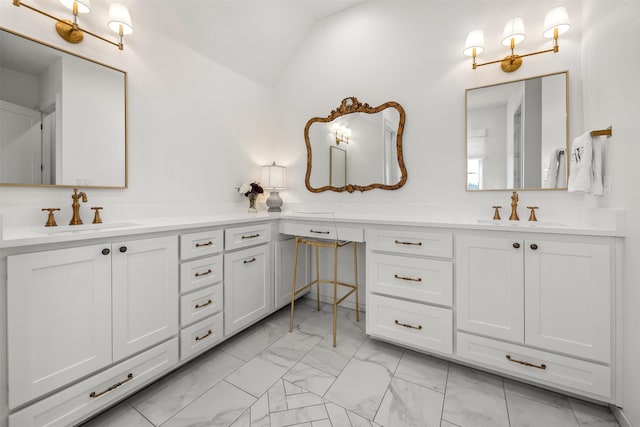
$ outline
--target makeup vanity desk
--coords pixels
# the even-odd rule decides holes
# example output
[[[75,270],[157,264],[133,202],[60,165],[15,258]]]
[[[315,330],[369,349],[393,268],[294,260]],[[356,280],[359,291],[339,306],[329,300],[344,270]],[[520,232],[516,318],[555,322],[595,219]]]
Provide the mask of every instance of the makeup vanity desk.
[[[295,235],[318,237],[309,230],[327,229],[329,237],[359,241],[366,254],[366,276],[360,287],[366,289],[366,332],[374,338],[570,394],[616,405],[620,399],[620,288],[623,232],[617,229],[542,223],[428,221],[410,216],[392,220],[379,215],[336,214],[336,223],[296,218],[287,214],[233,214],[196,217],[133,220],[125,223],[49,228],[6,228],[0,244],[2,275],[1,307],[7,310],[7,323],[0,332],[0,354],[9,361],[0,366],[0,413],[10,414],[0,420],[0,426],[34,426],[48,423],[71,424],[90,417],[289,303]]]

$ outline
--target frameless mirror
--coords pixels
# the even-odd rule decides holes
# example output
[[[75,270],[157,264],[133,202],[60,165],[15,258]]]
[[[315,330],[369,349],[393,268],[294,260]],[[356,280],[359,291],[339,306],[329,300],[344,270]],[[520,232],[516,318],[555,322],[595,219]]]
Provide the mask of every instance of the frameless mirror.
[[[355,97],[344,98],[339,107],[326,117],[314,117],[307,122],[304,133],[307,150],[307,169],[305,181],[306,186],[311,192],[334,191],[341,192],[366,191],[375,188],[393,190],[401,187],[406,183],[407,174],[402,155],[402,137],[405,120],[405,111],[397,102],[388,102],[375,108],[359,102]]]
[[[5,29],[0,30],[0,185],[59,186],[127,188],[127,146],[126,135],[127,75],[124,71],[75,55]]]
[[[483,190],[516,190],[567,189],[568,119],[568,71],[500,84],[466,90],[466,154],[467,168],[466,187],[468,191]]]

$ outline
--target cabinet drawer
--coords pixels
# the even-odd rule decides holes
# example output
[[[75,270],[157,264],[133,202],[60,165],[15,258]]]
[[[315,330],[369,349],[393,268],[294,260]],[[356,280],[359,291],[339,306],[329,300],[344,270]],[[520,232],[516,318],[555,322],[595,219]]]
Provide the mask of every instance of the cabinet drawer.
[[[367,233],[367,245],[370,250],[374,250],[406,254],[429,256],[447,258],[451,258],[453,253],[453,237],[451,233],[439,233],[418,231],[370,229]]]
[[[223,237],[223,230],[213,230],[199,233],[182,234],[180,237],[180,259],[184,260],[202,256],[215,254],[222,251],[224,242]]]
[[[367,259],[368,273],[367,278],[371,291],[393,296],[401,297],[420,301],[448,306],[452,305],[453,262],[374,253],[369,253]]]
[[[180,297],[180,308],[181,306],[180,322],[183,327],[194,322],[205,318],[222,310],[223,306],[223,286],[220,282],[219,284]]]
[[[182,263],[180,266],[180,292],[183,293],[187,292],[222,281],[223,277],[223,255],[218,255],[192,261]]]
[[[545,384],[568,388],[572,391],[581,394],[588,393],[608,399],[611,395],[611,367],[588,362],[508,343],[458,332],[457,337],[457,350],[460,358],[470,360],[500,371],[509,373]],[[526,362],[539,367],[525,365],[516,361]]]
[[[234,228],[225,229],[225,246],[226,250],[232,250],[251,246],[267,242],[270,240],[270,224],[262,224],[258,225]]]
[[[344,226],[340,225],[336,226],[331,222],[319,222],[315,223],[291,221],[281,221],[279,225],[279,232],[285,234],[297,236],[321,238],[336,240],[336,236],[340,240],[360,242],[364,242],[364,233],[362,228]]]
[[[199,352],[211,347],[223,338],[223,313],[219,313],[184,329],[180,333],[180,356],[181,360],[187,359]]]
[[[174,338],[149,350],[66,389],[21,410],[9,416],[9,427],[62,426],[74,425],[78,421],[112,404],[119,399],[178,364],[178,339]],[[94,392],[97,396],[91,397]]]
[[[452,318],[452,310],[375,295],[369,295],[367,302],[367,333],[371,335],[386,338],[401,344],[405,344],[411,347],[448,354],[452,354],[453,329]]]

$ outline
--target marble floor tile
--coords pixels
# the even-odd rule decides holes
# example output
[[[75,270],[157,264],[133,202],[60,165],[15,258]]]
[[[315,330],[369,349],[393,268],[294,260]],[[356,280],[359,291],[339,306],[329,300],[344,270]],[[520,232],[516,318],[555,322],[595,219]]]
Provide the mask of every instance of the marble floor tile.
[[[347,411],[347,414],[350,421],[352,427],[381,427],[378,423],[371,421],[359,415],[349,411]]]
[[[437,358],[406,350],[402,356],[394,377],[403,379],[439,392],[444,393],[446,385],[449,365],[449,362]]]
[[[324,405],[329,416],[329,419],[333,427],[351,427],[351,423],[348,415],[346,409],[340,406],[330,402]]]
[[[445,420],[442,420],[440,426],[441,427],[461,427],[459,426],[458,426]]]
[[[325,395],[325,398],[347,409],[368,419],[373,420],[401,357],[402,351],[395,347],[387,344],[371,341],[365,342],[345,368]]]
[[[160,381],[144,389],[130,398],[129,403],[155,425],[160,425],[200,396],[231,373],[243,365],[243,361],[217,349],[203,355],[191,363],[172,373]]]
[[[246,410],[235,422],[232,423],[230,427],[251,427],[251,415],[250,410]]]
[[[217,426],[229,426],[245,412],[256,400],[253,396],[226,382],[222,381],[174,416],[165,423],[162,427]]]
[[[263,352],[246,363],[227,377],[225,380],[245,391],[251,394],[256,398],[261,396],[297,362],[291,361],[279,357],[275,357],[271,354],[266,354]]]
[[[258,324],[234,337],[222,344],[220,348],[224,351],[244,361],[248,361],[267,348],[285,335],[289,331],[276,324],[267,321]]]
[[[82,425],[82,427],[103,427],[116,426],[139,427],[153,427],[153,424],[146,419],[126,402],[124,402],[119,404]]]
[[[502,379],[496,376],[464,367],[451,365],[449,371],[442,419],[461,426],[488,427],[509,427],[509,422]]]
[[[512,393],[507,393],[506,397],[510,423],[511,427],[546,427],[550,426],[559,427],[578,427],[578,423],[571,409],[547,405],[536,400],[528,399]]]
[[[311,423],[311,427],[333,427],[329,419],[324,419],[322,420],[314,421]]]
[[[504,382],[505,393],[512,394],[542,403],[548,405],[563,409],[567,409],[572,410],[569,404],[569,400],[566,396],[523,383],[519,383],[515,381],[505,379]]]
[[[336,379],[336,377],[318,369],[313,368],[301,362],[300,362],[288,371],[283,378],[289,382],[318,395],[323,396]]]
[[[569,400],[570,405],[573,410],[577,420],[581,426],[598,427],[613,427],[618,426],[618,424],[610,410],[607,407],[593,404],[571,398]]]
[[[393,378],[375,417],[374,421],[382,425],[387,426],[420,427],[438,427],[440,423],[444,398],[444,394],[399,378]]]
[[[326,419],[329,417],[324,404],[303,407],[299,408],[286,410],[287,411],[274,412],[270,414],[271,423],[271,427],[279,427],[292,426],[298,424]]]

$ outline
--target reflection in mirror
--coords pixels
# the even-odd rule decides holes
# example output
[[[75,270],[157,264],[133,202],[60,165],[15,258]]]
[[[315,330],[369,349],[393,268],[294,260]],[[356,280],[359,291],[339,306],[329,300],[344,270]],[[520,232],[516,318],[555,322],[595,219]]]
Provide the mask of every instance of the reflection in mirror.
[[[126,72],[69,53],[5,29],[0,30],[0,185],[22,185],[127,188],[126,158]]]
[[[568,71],[554,74],[496,85],[466,90],[466,122],[467,190],[548,189],[566,189],[567,182],[568,122]]]
[[[354,96],[343,100],[340,106],[325,118],[317,117],[310,119],[305,127],[305,140],[307,147],[308,162],[305,184],[311,192],[334,191],[365,191],[375,188],[394,190],[404,185],[407,179],[407,174],[402,155],[402,135],[405,119],[405,112],[398,103],[388,102],[374,108],[359,102]]]

